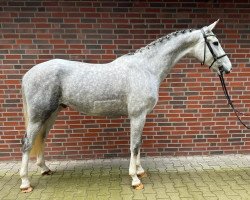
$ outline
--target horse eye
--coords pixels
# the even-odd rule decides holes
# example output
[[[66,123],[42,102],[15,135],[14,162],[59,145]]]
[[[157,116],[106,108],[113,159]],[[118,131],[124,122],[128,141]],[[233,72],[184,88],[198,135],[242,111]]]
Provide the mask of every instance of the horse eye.
[[[213,45],[218,46],[220,44],[217,42],[213,42]]]

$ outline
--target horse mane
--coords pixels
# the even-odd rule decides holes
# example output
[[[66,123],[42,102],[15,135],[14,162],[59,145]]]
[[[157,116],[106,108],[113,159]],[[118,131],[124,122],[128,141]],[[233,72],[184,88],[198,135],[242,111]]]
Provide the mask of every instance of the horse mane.
[[[176,31],[164,36],[157,39],[147,45],[146,46],[136,50],[135,52],[129,53],[127,54],[132,55],[133,55],[137,53],[141,53],[145,50],[150,49],[150,47],[155,46],[155,45],[166,41],[170,41],[171,39],[180,35],[183,34],[194,31],[196,29],[186,29],[182,30]]]

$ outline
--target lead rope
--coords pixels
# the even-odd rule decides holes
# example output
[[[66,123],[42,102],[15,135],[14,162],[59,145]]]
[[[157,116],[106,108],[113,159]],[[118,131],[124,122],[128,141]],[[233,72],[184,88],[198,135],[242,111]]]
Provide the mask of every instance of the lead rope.
[[[230,97],[228,93],[228,92],[225,82],[223,74],[223,69],[221,68],[219,68],[220,72],[219,76],[223,90],[224,93],[229,105],[230,105],[236,116],[240,122],[245,128],[250,129],[250,126],[247,126],[241,119],[239,115],[243,115],[244,117],[244,114],[240,112],[236,109],[235,108],[233,104],[233,102]]]

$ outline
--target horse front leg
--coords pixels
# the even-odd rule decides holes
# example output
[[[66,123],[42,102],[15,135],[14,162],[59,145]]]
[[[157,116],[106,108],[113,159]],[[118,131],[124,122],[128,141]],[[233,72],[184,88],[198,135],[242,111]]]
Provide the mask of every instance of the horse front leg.
[[[130,159],[129,174],[132,178],[132,185],[136,190],[140,190],[144,188],[144,187],[137,175],[137,171],[138,157],[142,140],[142,132],[145,122],[146,115],[144,114],[142,114],[136,117],[132,117],[130,118],[131,120],[130,122],[131,126],[130,145],[131,157]]]

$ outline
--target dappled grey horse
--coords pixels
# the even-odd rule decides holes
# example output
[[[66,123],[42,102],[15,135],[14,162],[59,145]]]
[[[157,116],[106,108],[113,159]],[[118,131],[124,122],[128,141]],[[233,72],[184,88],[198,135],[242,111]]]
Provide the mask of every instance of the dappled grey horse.
[[[188,30],[178,31],[157,39],[145,47],[140,49],[133,53],[124,55],[109,63],[105,64],[93,64],[57,59],[52,60],[36,65],[25,74],[22,81],[22,89],[24,109],[26,124],[26,134],[22,141],[23,145],[22,149],[23,153],[20,174],[22,181],[20,188],[24,192],[28,192],[33,191],[28,178],[28,163],[30,154],[35,154],[37,157],[37,165],[41,167],[42,174],[51,174],[50,169],[46,166],[44,158],[44,143],[49,131],[53,125],[58,113],[63,107],[68,106],[73,108],[87,115],[102,116],[112,116],[127,115],[130,119],[131,128],[130,139],[130,146],[131,156],[130,160],[129,173],[132,178],[132,186],[136,189],[142,189],[143,185],[139,178],[146,173],[140,164],[140,148],[142,140],[142,133],[145,122],[146,115],[151,112],[158,100],[158,94],[160,85],[171,69],[181,58],[187,55],[194,57],[205,64],[218,73],[222,68],[225,73],[231,72],[231,64],[229,60],[212,31],[218,21],[217,21],[207,27],[197,30]]]

